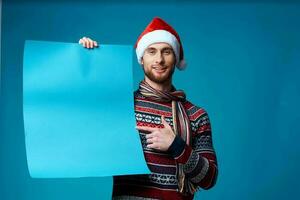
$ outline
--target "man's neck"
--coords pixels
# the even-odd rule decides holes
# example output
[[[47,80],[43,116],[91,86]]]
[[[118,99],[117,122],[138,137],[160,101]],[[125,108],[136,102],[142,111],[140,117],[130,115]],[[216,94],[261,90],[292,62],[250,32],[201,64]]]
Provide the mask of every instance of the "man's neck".
[[[152,81],[147,77],[145,77],[145,81],[152,87],[157,90],[161,91],[168,92],[171,90],[172,86],[172,82],[171,80],[167,81],[164,83],[159,83]]]

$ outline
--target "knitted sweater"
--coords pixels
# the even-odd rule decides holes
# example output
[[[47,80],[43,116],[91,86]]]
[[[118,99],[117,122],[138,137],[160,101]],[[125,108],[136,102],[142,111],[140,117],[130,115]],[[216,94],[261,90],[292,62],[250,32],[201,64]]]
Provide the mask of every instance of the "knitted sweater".
[[[176,163],[184,164],[184,170],[186,177],[202,189],[208,189],[214,186],[217,178],[217,174],[218,170],[216,157],[212,142],[211,128],[208,115],[204,109],[196,106],[186,100],[183,105],[189,117],[191,125],[192,139],[190,147],[182,140],[180,136],[176,136],[168,151],[164,152],[148,148],[145,137],[146,133],[140,132],[140,137],[144,153],[145,159],[152,174],[141,175],[114,176],[114,183],[113,196],[134,196],[165,200],[166,199],[176,200],[187,199],[193,199],[193,195],[183,195],[178,192],[177,178],[176,176],[177,170]],[[151,100],[145,97],[137,91],[134,93],[135,103],[135,115],[137,126],[144,126],[162,128],[161,121],[161,116],[164,115],[166,120],[173,129],[172,110],[171,102],[164,103]]]

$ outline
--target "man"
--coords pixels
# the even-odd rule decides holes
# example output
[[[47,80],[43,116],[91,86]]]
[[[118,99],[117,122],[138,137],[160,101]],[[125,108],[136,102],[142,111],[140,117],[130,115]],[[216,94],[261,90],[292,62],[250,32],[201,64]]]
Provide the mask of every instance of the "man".
[[[183,91],[176,90],[172,83],[172,76],[176,66],[182,70],[185,64],[182,45],[178,34],[172,27],[160,18],[154,18],[139,37],[135,45],[138,61],[143,68],[145,76],[138,89],[134,94],[135,108],[135,115],[146,162],[151,172],[151,175],[137,175],[115,176],[114,181],[113,199],[168,199],[172,200],[181,199],[192,199],[196,190],[200,188],[208,189],[214,186],[216,182],[218,172],[216,156],[212,143],[211,128],[208,115],[204,109],[194,105],[186,99]],[[92,48],[98,45],[96,41],[84,37],[78,42],[87,48]]]

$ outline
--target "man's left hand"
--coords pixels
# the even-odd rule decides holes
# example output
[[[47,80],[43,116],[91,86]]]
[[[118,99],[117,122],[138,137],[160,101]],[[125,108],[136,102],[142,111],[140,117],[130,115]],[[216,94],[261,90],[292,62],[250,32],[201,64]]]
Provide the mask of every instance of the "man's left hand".
[[[176,136],[173,131],[170,125],[165,121],[164,116],[162,116],[161,119],[162,123],[164,126],[164,128],[156,128],[140,126],[135,127],[140,131],[149,132],[146,136],[147,142],[147,147],[150,148],[156,149],[162,151],[167,151],[170,146],[174,140]]]

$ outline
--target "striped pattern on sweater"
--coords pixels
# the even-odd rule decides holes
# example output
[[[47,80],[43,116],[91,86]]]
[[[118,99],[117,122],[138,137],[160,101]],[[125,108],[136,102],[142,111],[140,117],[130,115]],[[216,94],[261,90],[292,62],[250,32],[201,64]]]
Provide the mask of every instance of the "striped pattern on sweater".
[[[208,115],[205,110],[194,105],[188,101],[184,101],[183,105],[190,119],[192,135],[192,142],[190,146],[186,145],[184,141],[180,137],[176,137],[168,152],[163,152],[156,150],[147,148],[146,139],[145,137],[146,133],[140,132],[140,137],[146,162],[151,172],[149,175],[138,175],[114,176],[114,188],[113,195],[116,196],[124,195],[144,197],[160,199],[192,199],[193,195],[184,196],[178,192],[178,184],[176,176],[177,170],[176,163],[181,163],[184,167],[183,169],[186,177],[200,188],[208,189],[215,185],[218,170],[215,152],[213,147],[210,122]],[[161,121],[161,115],[165,115],[165,119],[173,128],[172,113],[172,107],[171,102],[159,102],[147,99],[137,91],[134,93],[135,101],[135,115],[137,126],[144,126],[162,128]],[[178,148],[180,152],[178,154]]]

